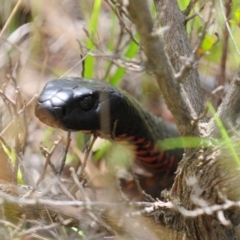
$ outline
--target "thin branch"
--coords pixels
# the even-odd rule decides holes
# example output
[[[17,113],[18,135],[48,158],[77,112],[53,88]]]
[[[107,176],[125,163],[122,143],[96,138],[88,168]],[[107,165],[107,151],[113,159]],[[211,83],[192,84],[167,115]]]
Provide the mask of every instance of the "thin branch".
[[[175,75],[176,79],[180,80],[181,82],[184,81],[184,80],[192,69],[197,69],[199,59],[204,53],[200,56],[199,55],[198,51],[206,35],[208,26],[209,26],[212,15],[213,10],[213,6],[212,4],[208,15],[207,20],[203,19],[200,15],[199,12],[196,12],[196,15],[200,17],[202,20],[204,24],[201,32],[199,35],[199,39],[198,37],[197,42],[193,50],[193,52],[189,57],[185,58],[185,60],[178,73]],[[217,43],[219,39],[213,44],[214,45]],[[203,117],[202,121],[204,119]]]
[[[93,134],[93,137],[89,147],[87,147],[87,150],[85,154],[83,162],[79,169],[78,169],[77,173],[79,176],[83,176],[82,175],[87,164],[87,161],[93,146],[93,145],[97,138],[97,135],[95,134]]]
[[[227,27],[225,24],[223,32],[223,40],[222,49],[221,53],[222,53],[220,66],[220,70],[218,78],[218,86],[224,86],[226,79],[226,63],[228,54],[228,50],[229,32]],[[227,22],[231,15],[232,5],[232,0],[228,0],[226,1],[225,2],[225,9],[226,15],[225,13],[221,13],[224,14],[226,16],[227,20]],[[221,96],[220,94],[219,101],[221,101],[222,94]]]
[[[135,208],[140,208],[140,210],[126,211],[126,217],[131,216],[136,216],[144,214],[149,214],[154,212],[158,210],[163,210],[170,209],[173,211],[181,213],[184,217],[197,217],[205,214],[210,215],[217,213],[219,219],[223,224],[227,222],[222,214],[223,211],[230,209],[234,207],[240,207],[240,201],[233,201],[225,199],[223,204],[219,204],[207,205],[201,206],[192,210],[188,210],[180,205],[175,204],[171,202],[164,202],[159,200],[151,203],[149,202],[136,202],[128,203],[131,206]],[[0,197],[7,202],[30,207],[31,206],[45,206],[50,209],[54,211],[54,207],[58,207],[62,208],[67,207],[74,207],[77,215],[80,209],[77,210],[77,207],[82,207],[85,209],[89,209],[93,207],[101,207],[103,208],[124,206],[126,203],[116,202],[90,201],[77,201],[79,200],[71,201],[61,200],[42,198],[32,195],[31,194],[31,198],[26,198],[18,196],[12,196],[4,192],[0,191]],[[92,212],[91,216],[96,220],[96,215]],[[53,198],[52,193],[49,197]],[[102,221],[98,217],[98,221]],[[101,223],[106,227],[105,223]],[[200,201],[199,197],[197,201]],[[1,184],[1,189],[3,186]]]
[[[18,116],[19,115],[23,114],[26,109],[31,106],[32,102],[35,101],[36,97],[37,99],[37,95],[34,95],[28,102],[28,103],[23,106],[18,112]],[[12,124],[14,123],[15,119],[12,119],[8,124],[0,133],[0,135],[3,135],[8,128],[11,127]]]
[[[68,191],[68,189],[64,186],[66,185],[62,184],[60,180],[58,179],[57,183],[62,192],[71,200],[73,200],[73,201],[77,199]]]
[[[6,226],[7,227],[11,227],[17,230],[19,230],[17,225],[14,225],[14,224],[2,219],[0,219],[0,224]]]
[[[198,17],[198,13],[195,12],[195,13],[190,16],[186,17],[185,20],[185,24],[189,21],[196,17],[197,15]],[[201,8],[200,7],[199,12],[203,11],[204,7],[205,9],[206,4],[203,4]]]
[[[220,5],[222,14],[227,28],[231,39],[236,50],[236,51],[240,57],[240,52],[237,46],[237,43],[236,43],[233,35],[232,34],[228,21],[228,19],[227,19],[225,14],[224,13],[224,9],[223,5],[222,0],[219,0]]]
[[[74,168],[71,167],[70,169],[71,175],[75,184],[76,184],[78,188],[83,196],[86,203],[89,203],[90,201],[90,200],[87,195],[83,188],[82,183],[79,182],[78,177],[75,172]]]
[[[60,140],[55,141],[53,146],[50,151],[45,147],[41,146],[40,145],[40,149],[42,153],[45,158],[45,161],[44,166],[42,172],[39,177],[36,183],[36,186],[38,186],[43,179],[46,171],[47,170],[47,166],[49,165],[54,173],[57,174],[57,172],[55,168],[51,162],[51,158],[57,146],[62,140],[62,138],[58,139]]]
[[[184,15],[187,16],[189,15],[191,11],[194,7],[198,0],[190,0],[190,1],[187,7],[183,12]]]
[[[101,57],[105,58],[109,60],[117,66],[121,67],[134,72],[142,72],[146,69],[144,65],[138,62],[133,60],[129,60],[122,58],[118,55],[116,54],[98,53],[88,53],[88,55],[96,57]]]
[[[62,175],[61,174],[65,165],[66,159],[70,144],[71,140],[71,131],[68,131],[67,135],[67,139],[66,146],[65,148],[63,157],[61,163],[58,173],[58,175]]]
[[[86,208],[89,204],[91,207],[98,206],[115,206],[126,204],[124,203],[115,202],[109,203],[111,202],[96,201],[92,201],[88,203],[81,201],[76,200],[74,201],[68,201],[64,200],[62,196],[50,194],[48,199],[46,195],[43,199],[43,197],[40,192],[34,192],[34,194],[29,194],[33,197],[31,198],[26,198],[22,196],[14,196],[4,192],[0,191],[0,197],[4,200],[9,203],[15,203],[19,205],[37,205],[39,204],[44,205],[49,207],[54,206],[62,206],[60,207],[69,206],[82,207]],[[3,184],[1,184],[0,187],[3,188]],[[28,190],[32,191],[32,188]],[[21,188],[16,186],[16,188]],[[59,198],[55,199],[54,198],[58,197]]]
[[[114,50],[114,54],[118,54],[116,53],[120,52],[120,47],[122,40],[123,42],[123,37],[125,36],[123,27],[121,27],[120,30],[119,37],[118,35],[117,43],[115,45]],[[105,72],[104,77],[103,75],[103,79],[107,79],[108,76],[110,72],[112,67],[113,67],[113,62],[111,61]],[[112,4],[107,0],[106,1],[106,2],[109,6],[110,5],[111,8],[113,8]]]
[[[155,200],[152,196],[148,194],[143,190],[137,177],[133,170],[134,169],[131,169],[131,173],[132,175],[137,188],[138,192],[148,200],[152,202],[155,202]]]
[[[196,59],[198,59],[199,58],[198,53],[198,51],[207,33],[207,30],[210,24],[211,18],[212,18],[212,14],[214,11],[214,7],[213,3],[210,3],[210,8],[209,12],[207,16],[207,17],[206,21],[204,16],[203,18],[200,13],[201,12],[196,12],[200,19],[202,20],[203,24],[201,33],[200,33],[194,48],[193,51],[193,53]]]
[[[10,104],[13,109],[16,105],[16,101],[11,99],[11,98],[6,95],[5,92],[4,93],[1,89],[0,91],[0,95],[5,102],[10,103]]]
[[[34,233],[36,233],[36,231],[47,230],[52,229],[58,226],[60,226],[60,224],[58,223],[52,223],[52,224],[44,226],[36,226],[24,231],[20,232],[18,232],[17,237],[21,237]]]
[[[118,17],[120,26],[129,34],[130,38],[135,44],[139,46],[139,42],[135,39],[134,35],[131,30],[125,23],[121,15],[112,5],[108,0],[105,0],[112,10],[116,15]],[[125,13],[125,11],[120,11],[123,13]],[[122,10],[121,7],[120,10]]]

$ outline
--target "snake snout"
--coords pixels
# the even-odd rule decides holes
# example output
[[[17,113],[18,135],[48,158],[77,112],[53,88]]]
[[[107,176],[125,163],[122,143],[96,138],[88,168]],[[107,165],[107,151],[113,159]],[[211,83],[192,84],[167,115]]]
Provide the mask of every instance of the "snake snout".
[[[61,125],[59,121],[59,119],[60,119],[64,116],[65,112],[64,108],[58,107],[53,107],[50,101],[48,100],[49,101],[39,102],[38,103],[35,109],[35,114],[39,119],[41,121],[47,125],[51,126],[52,127],[58,127]]]

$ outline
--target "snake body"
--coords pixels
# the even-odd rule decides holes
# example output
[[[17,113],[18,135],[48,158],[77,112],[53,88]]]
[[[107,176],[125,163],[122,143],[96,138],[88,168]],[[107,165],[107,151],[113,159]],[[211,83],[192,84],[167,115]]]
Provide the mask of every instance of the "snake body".
[[[172,173],[176,170],[178,162],[181,160],[183,152],[181,148],[166,151],[160,148],[158,143],[165,139],[179,136],[178,132],[175,126],[158,118],[142,108],[140,104],[127,93],[112,86],[106,82],[92,79],[74,78],[66,78],[51,81],[47,83],[39,97],[35,112],[36,116],[44,123],[52,127],[59,128],[68,131],[80,131],[91,134],[95,133],[101,137],[116,141],[127,141],[135,148],[136,161],[150,171],[159,173],[166,172]]]

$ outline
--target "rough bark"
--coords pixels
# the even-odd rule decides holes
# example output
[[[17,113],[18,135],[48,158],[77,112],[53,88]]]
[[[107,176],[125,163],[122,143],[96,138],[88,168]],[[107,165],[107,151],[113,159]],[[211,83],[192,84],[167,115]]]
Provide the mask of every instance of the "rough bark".
[[[173,215],[173,228],[184,230],[191,239],[239,239],[238,224],[239,226],[239,207],[235,206],[226,209],[222,206],[228,201],[232,201],[235,202],[239,200],[240,192],[238,189],[239,180],[239,163],[234,160],[232,154],[229,150],[223,147],[216,147],[199,151],[191,156],[185,157],[181,164],[173,186],[170,193],[171,200],[183,208],[191,211],[191,217],[187,217],[189,213],[185,210],[180,214]],[[220,207],[219,211],[211,211],[216,207]],[[201,215],[198,211],[200,209],[205,210]]]
[[[168,27],[168,30],[163,34],[165,45],[165,49],[170,59],[170,61],[176,73],[180,72],[181,68],[186,64],[187,58],[191,58],[194,54],[189,41],[186,31],[186,16],[179,10],[178,6],[177,1],[173,0],[170,1],[166,0],[155,0],[160,22],[163,27]],[[182,84],[197,116],[199,116],[203,111],[204,107],[202,95],[200,85],[199,75],[197,69],[197,62],[195,61],[191,67],[183,77],[181,80],[181,84]]]

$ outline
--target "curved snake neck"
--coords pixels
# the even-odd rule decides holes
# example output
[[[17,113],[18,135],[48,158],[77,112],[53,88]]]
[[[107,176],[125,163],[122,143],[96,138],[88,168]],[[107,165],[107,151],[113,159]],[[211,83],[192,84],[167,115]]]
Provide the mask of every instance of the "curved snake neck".
[[[158,142],[164,139],[169,138],[180,137],[175,126],[156,117],[142,108],[138,102],[125,92],[118,89],[105,82],[91,79],[75,78],[68,78],[50,81],[44,88],[39,98],[35,111],[36,116],[44,123],[50,126],[59,128],[69,131],[83,131],[89,133],[97,133],[102,137],[118,141],[129,141],[135,148],[137,162],[153,172],[172,172],[176,170],[177,164],[181,159],[183,151],[182,149],[176,149],[165,151],[160,148]]]

